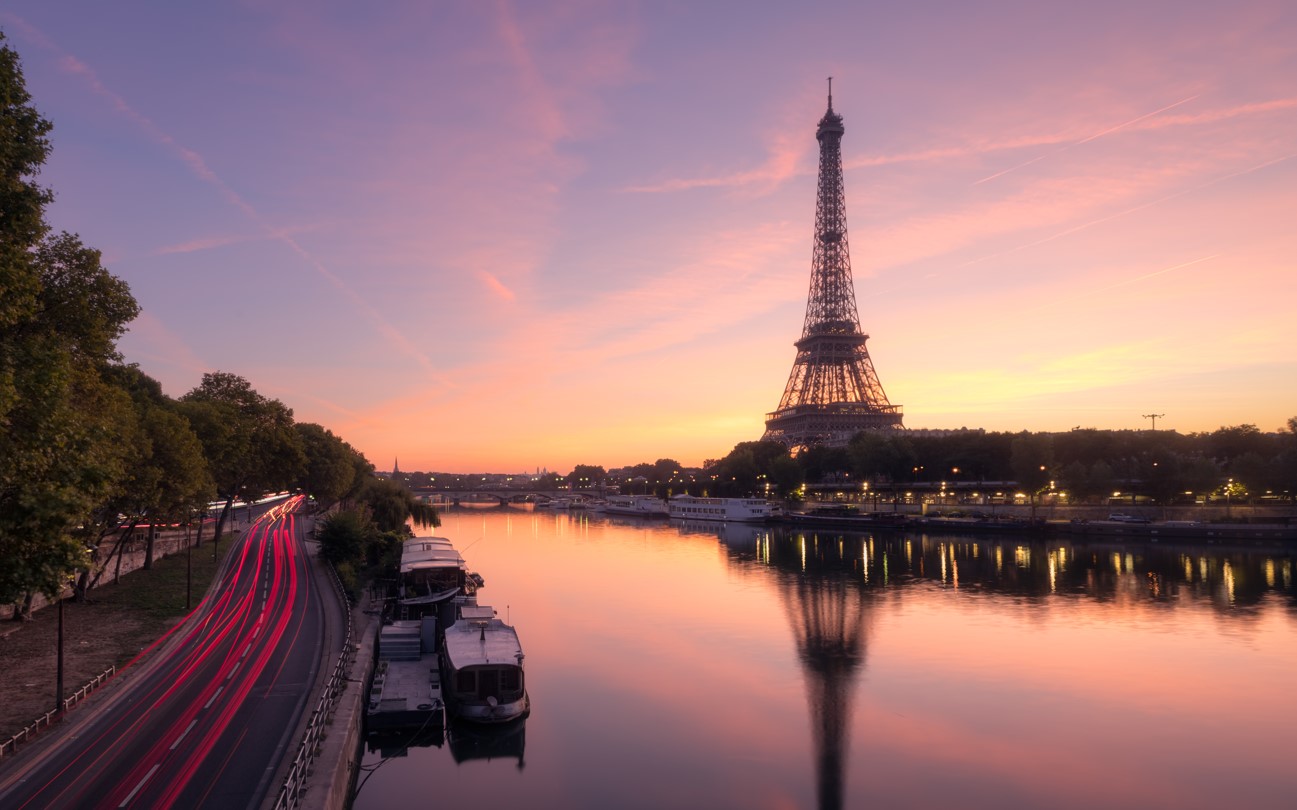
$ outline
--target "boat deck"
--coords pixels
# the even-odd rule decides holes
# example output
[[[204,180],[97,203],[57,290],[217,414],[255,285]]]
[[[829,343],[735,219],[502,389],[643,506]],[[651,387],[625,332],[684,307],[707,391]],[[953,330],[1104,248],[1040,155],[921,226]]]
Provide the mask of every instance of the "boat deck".
[[[427,651],[422,636],[433,632],[430,618],[427,623],[414,621],[400,622],[382,628],[379,647],[380,659],[375,670],[367,707],[368,725],[370,729],[398,728],[439,725],[444,722],[444,703],[437,655]]]

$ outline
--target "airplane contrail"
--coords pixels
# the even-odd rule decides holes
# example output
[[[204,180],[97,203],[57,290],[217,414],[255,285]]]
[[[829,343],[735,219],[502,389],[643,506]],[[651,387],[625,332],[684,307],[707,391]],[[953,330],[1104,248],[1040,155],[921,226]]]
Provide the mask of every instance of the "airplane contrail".
[[[1073,148],[1092,141],[1197,99],[1200,94],[1195,94],[1149,113],[1141,115],[1059,148],[988,176],[974,182],[973,185],[980,185],[1037,162],[1047,157],[1051,157]]]
[[[1158,276],[1217,258],[1224,254],[1217,253],[1182,263],[1176,265],[1121,281],[1108,286],[1091,291],[1089,295],[1096,295],[1133,284]]]

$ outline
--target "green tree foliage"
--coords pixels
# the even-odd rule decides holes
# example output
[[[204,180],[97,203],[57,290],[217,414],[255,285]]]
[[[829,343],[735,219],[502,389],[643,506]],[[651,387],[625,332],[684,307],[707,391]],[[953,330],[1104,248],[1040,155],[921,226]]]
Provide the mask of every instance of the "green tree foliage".
[[[724,458],[711,464],[705,471],[714,482],[714,495],[734,497],[751,495],[762,496],[767,494],[767,482],[772,496],[786,496],[802,484],[804,480],[802,467],[792,460],[786,447],[778,442],[768,441],[741,442]]]
[[[297,423],[296,429],[300,437],[305,459],[302,475],[299,480],[299,486],[316,500],[322,509],[328,509],[353,491],[361,466],[357,462],[358,458],[363,462],[363,457],[348,444],[331,432],[318,424],[308,423]]]
[[[595,487],[601,485],[607,477],[607,473],[604,467],[592,465],[577,464],[568,477],[568,482],[573,489]]]
[[[832,482],[843,482],[851,480],[852,460],[848,448],[815,446],[807,449],[799,455],[798,460],[807,481],[811,483]]]
[[[407,521],[413,518],[416,525],[434,527],[440,525],[439,517],[434,507],[419,500],[401,483],[381,478],[369,478],[358,495],[358,500],[366,505],[378,530],[385,532],[399,532],[404,531]]]
[[[1047,486],[1049,481],[1056,476],[1051,471],[1054,465],[1053,444],[1051,435],[1045,434],[1034,434],[1023,432],[1012,441],[1010,463],[1018,486],[1028,493],[1038,493]]]
[[[897,482],[910,480],[912,468],[917,465],[917,457],[912,442],[901,432],[862,431],[852,438],[846,449],[857,480],[879,482]]]
[[[30,316],[35,307],[40,285],[30,266],[32,261],[30,250],[41,241],[47,231],[43,209],[53,198],[50,191],[34,181],[50,152],[48,134],[52,127],[31,104],[17,54],[6,45],[4,35],[0,32],[0,292],[0,330],[11,328]],[[13,395],[12,388],[6,396],[4,380],[0,379],[0,406]]]
[[[316,537],[320,545],[320,557],[336,567],[345,564],[355,567],[364,562],[366,547],[377,537],[378,532],[373,522],[363,510],[352,509],[334,512],[327,516],[317,530]]]
[[[94,508],[120,486],[128,449],[121,440],[131,425],[129,397],[103,379],[103,369],[116,358],[115,343],[139,309],[128,288],[100,265],[100,255],[66,232],[49,238],[43,212],[52,195],[34,180],[49,153],[49,125],[31,105],[17,57],[0,37],[0,510],[0,601],[15,601],[35,589],[56,596],[85,561],[85,549],[71,533],[88,519]]]
[[[183,410],[202,444],[218,494],[225,502],[217,523],[218,538],[235,498],[253,501],[269,493],[287,489],[299,479],[306,465],[301,436],[295,428],[291,410],[281,402],[261,396],[244,378],[226,372],[212,372],[204,375],[199,385],[181,398]]]

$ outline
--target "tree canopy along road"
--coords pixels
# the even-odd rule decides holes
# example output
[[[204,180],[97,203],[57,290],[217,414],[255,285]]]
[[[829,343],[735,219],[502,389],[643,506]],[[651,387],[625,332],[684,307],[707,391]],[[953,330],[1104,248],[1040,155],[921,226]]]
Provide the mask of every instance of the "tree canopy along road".
[[[129,679],[105,704],[91,710],[55,744],[0,783],[0,808],[32,808],[257,807],[271,788],[284,753],[292,745],[325,650],[326,606],[334,601],[316,585],[297,514],[301,498],[291,498],[258,517],[229,555],[216,585],[190,617],[182,623],[147,667],[130,667],[117,677]]]

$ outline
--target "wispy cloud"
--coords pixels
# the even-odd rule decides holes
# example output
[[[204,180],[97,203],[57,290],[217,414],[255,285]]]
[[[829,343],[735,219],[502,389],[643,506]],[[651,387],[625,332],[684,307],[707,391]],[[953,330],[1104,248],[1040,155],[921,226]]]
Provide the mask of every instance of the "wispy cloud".
[[[508,301],[513,301],[516,297],[515,293],[492,274],[484,270],[479,270],[478,275],[492,292],[493,292],[501,298]]]
[[[798,144],[806,139],[800,131],[796,137],[789,134],[782,134],[775,137],[769,147],[766,162],[757,168],[719,176],[673,179],[651,184],[631,186],[623,190],[629,193],[662,193],[684,191],[699,188],[734,188],[755,187],[772,190],[798,174],[798,166],[808,148]]]

